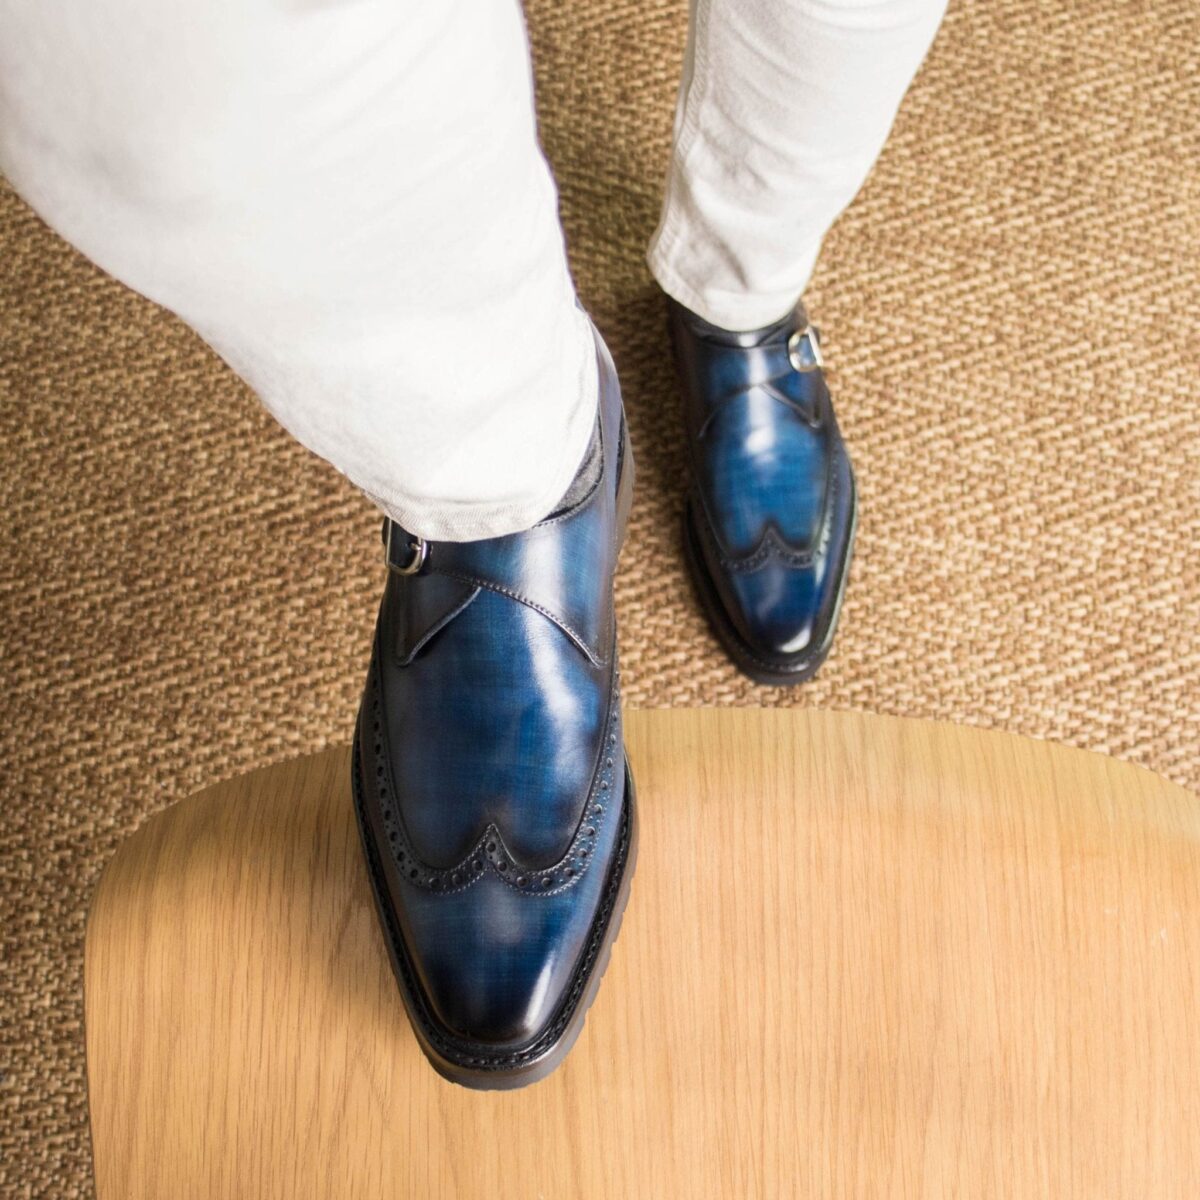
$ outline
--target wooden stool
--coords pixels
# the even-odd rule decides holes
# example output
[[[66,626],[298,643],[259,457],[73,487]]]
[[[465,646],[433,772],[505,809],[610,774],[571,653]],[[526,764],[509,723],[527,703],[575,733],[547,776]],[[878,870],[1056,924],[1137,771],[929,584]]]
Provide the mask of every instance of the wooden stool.
[[[643,822],[640,859],[624,927],[583,1035],[564,1067],[544,1082],[514,1093],[473,1093],[440,1080],[418,1052],[387,962],[353,825],[346,749],[283,764],[215,787],[154,817],[121,847],[100,883],[88,922],[85,1019],[99,1200],[577,1200],[744,1198],[1016,1197],[1163,1200],[1200,1195],[1200,808],[1190,795],[1146,771],[1095,754],[950,725],[815,711],[632,711],[627,727]]]

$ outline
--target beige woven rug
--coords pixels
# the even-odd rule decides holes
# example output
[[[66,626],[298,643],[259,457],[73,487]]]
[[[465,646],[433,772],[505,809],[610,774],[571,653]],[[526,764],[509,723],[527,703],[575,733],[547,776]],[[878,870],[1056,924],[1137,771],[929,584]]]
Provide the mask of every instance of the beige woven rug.
[[[536,0],[531,11],[546,148],[557,171],[577,279],[621,367],[641,470],[640,493],[619,587],[628,700],[635,704],[801,704],[861,708],[996,726],[1127,757],[1192,787],[1200,786],[1200,138],[1200,8],[1191,0],[1109,5],[1008,0],[954,7],[868,187],[829,238],[811,295],[863,493],[857,560],[838,646],[818,681],[795,693],[756,689],[732,671],[707,633],[681,570],[677,525],[684,466],[660,304],[640,257],[656,218],[685,21],[683,0]],[[81,1018],[81,952],[88,893],[113,846],[155,808],[251,767],[349,739],[381,575],[376,517],[333,471],[288,442],[238,382],[181,325],[101,276],[5,192],[0,202],[0,431],[3,437],[4,806],[1,830],[0,1196],[65,1198],[90,1194]]]

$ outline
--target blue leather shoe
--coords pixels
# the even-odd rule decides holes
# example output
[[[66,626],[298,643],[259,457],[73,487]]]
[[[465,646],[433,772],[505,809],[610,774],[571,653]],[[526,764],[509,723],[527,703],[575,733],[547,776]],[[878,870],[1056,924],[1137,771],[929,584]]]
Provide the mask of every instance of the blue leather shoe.
[[[685,556],[710,622],[728,654],[743,672],[759,683],[785,685],[800,683],[814,675],[830,650],[848,572],[856,520],[856,485],[822,372],[818,338],[801,305],[776,324],[747,334],[719,330],[668,297],[670,327],[682,388],[693,479],[684,515]]]
[[[353,748],[355,802],[375,898],[397,980],[419,1043],[437,1070],[451,1081],[478,1088],[513,1088],[541,1079],[561,1061],[578,1035],[606,964],[628,894],[637,844],[634,793],[622,741],[612,580],[632,494],[633,467],[615,369],[599,337],[600,413],[593,447],[565,507],[526,532],[470,543],[424,542],[385,522],[389,572]]]

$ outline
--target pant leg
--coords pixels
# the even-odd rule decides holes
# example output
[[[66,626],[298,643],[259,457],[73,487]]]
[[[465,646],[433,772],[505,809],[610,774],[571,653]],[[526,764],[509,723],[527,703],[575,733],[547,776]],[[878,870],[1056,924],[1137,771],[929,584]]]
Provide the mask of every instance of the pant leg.
[[[596,360],[590,325],[576,305],[563,247],[555,187],[537,143],[526,35],[519,0],[0,0],[0,170],[47,222],[106,271],[181,316],[246,380],[287,429],[379,502],[407,528],[426,537],[466,540],[525,528],[547,513],[566,489],[586,449],[596,416]]]
[[[901,100],[940,23],[946,0],[694,0],[663,215],[647,256],[652,271],[665,291],[713,324],[738,331],[761,327],[783,315],[805,288],[825,233],[862,185],[884,143]]]

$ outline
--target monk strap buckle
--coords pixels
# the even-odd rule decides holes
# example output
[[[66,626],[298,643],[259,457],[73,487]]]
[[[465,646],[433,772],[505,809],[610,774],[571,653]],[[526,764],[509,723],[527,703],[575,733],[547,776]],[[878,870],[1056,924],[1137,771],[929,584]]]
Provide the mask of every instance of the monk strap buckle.
[[[398,562],[393,553],[393,535],[397,527],[394,521],[388,520],[387,527],[385,556],[388,569],[398,574],[407,576],[416,574],[421,570],[428,556],[428,542],[423,538],[413,535],[405,535],[408,539],[408,561]]]
[[[822,369],[823,362],[817,329],[806,322],[803,326],[792,333],[787,342],[787,352],[790,363],[797,372],[806,373]]]

